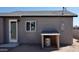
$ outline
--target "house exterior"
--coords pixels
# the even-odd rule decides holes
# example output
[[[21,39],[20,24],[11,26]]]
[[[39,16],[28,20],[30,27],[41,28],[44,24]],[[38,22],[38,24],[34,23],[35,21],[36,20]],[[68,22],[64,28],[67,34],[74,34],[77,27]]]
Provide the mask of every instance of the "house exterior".
[[[67,11],[15,11],[17,12],[5,13],[0,13],[0,43],[3,44],[12,42],[15,43],[20,43],[35,44],[41,44],[41,35],[43,30],[56,29],[60,35],[59,39],[59,43],[62,44],[72,44],[73,42],[73,31],[72,33],[73,29],[73,17],[77,17],[77,15],[71,12]]]

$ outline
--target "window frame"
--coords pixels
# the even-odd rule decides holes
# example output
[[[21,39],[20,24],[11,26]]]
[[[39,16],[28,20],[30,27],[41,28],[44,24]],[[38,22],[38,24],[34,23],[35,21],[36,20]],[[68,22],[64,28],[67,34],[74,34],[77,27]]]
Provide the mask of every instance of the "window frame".
[[[26,32],[36,32],[36,21],[34,20],[27,20],[29,21],[25,21],[25,30]],[[29,22],[30,22],[30,30],[28,31],[27,31],[26,27],[26,23]],[[35,22],[35,30],[31,30],[31,24],[33,22]]]

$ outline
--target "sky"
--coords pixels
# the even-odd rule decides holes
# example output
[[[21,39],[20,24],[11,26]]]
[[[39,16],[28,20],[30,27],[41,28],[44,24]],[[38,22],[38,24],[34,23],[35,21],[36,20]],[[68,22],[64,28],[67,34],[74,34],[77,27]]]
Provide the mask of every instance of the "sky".
[[[52,11],[50,10],[62,10],[62,7],[0,7],[0,13],[6,13],[4,12],[8,13],[7,12],[20,11],[45,11],[43,10],[47,11],[46,10]],[[79,7],[66,7],[67,10],[77,14],[79,16]],[[79,26],[79,19],[78,21],[79,17],[75,17],[74,16],[73,22],[73,26],[77,26],[75,25]]]

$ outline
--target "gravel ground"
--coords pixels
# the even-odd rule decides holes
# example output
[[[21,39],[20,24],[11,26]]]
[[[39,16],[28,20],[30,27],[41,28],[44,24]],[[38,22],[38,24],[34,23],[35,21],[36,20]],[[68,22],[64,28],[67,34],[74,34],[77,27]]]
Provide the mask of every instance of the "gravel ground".
[[[58,50],[54,51],[51,52],[79,52],[79,41],[77,39],[73,39],[73,45],[69,46],[62,47]]]

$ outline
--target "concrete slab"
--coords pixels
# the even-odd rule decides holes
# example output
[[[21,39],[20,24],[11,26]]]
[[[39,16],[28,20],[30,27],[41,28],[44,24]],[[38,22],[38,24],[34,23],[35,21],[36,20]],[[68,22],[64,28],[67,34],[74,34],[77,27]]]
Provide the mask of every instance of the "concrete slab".
[[[10,43],[6,44],[2,44],[1,43],[0,48],[12,48],[18,46],[20,44],[14,43]]]
[[[11,52],[49,52],[55,50],[57,50],[52,48],[53,47],[47,48],[41,48],[41,45],[37,45],[31,44],[32,45],[28,44],[24,44],[20,45],[13,49],[9,50]]]

